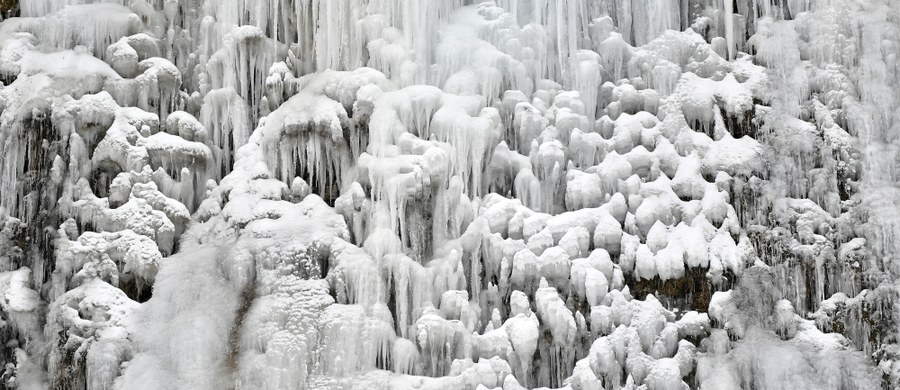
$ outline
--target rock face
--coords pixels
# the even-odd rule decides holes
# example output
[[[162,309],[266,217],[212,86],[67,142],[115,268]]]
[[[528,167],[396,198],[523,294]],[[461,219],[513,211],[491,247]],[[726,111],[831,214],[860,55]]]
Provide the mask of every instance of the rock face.
[[[900,387],[898,287],[900,256],[900,3],[896,0],[660,0],[498,0],[493,2],[404,0],[20,0],[0,26],[0,362],[0,389],[523,389],[887,389]]]

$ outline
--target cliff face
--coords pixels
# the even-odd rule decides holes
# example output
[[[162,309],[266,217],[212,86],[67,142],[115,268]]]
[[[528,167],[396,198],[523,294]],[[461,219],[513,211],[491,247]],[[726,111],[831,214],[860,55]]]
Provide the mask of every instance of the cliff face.
[[[0,2],[0,15],[3,15],[4,18],[15,17],[13,16],[18,16],[19,10],[19,0],[4,0]]]
[[[579,389],[867,389],[900,387],[897,286],[900,256],[900,2],[894,0],[767,1],[501,0],[492,2],[400,0],[142,0],[0,1],[0,15],[22,15],[0,21],[0,319],[2,386],[13,389],[407,389],[556,388]]]

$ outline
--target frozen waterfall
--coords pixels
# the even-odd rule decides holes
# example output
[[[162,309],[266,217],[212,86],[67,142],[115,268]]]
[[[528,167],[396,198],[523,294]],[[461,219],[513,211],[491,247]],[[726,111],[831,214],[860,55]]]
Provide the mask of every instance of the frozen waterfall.
[[[31,390],[529,389],[608,390],[859,390],[900,388],[900,0],[163,0],[0,0],[0,389]]]

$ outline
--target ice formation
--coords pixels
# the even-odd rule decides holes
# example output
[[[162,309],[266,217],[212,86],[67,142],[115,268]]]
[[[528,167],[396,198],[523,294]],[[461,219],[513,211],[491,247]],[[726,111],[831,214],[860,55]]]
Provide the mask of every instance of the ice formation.
[[[636,390],[715,389],[900,389],[900,84],[900,1],[894,0],[556,0],[435,1],[419,0],[0,0],[0,365],[0,389],[506,389]]]

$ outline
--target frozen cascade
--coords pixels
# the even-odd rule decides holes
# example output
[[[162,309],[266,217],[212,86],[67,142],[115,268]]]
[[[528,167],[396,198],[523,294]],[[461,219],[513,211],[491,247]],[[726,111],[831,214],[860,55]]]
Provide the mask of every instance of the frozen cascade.
[[[896,389],[900,382],[900,0],[516,0],[474,1],[378,0],[0,0],[0,98],[0,389],[473,389]]]

